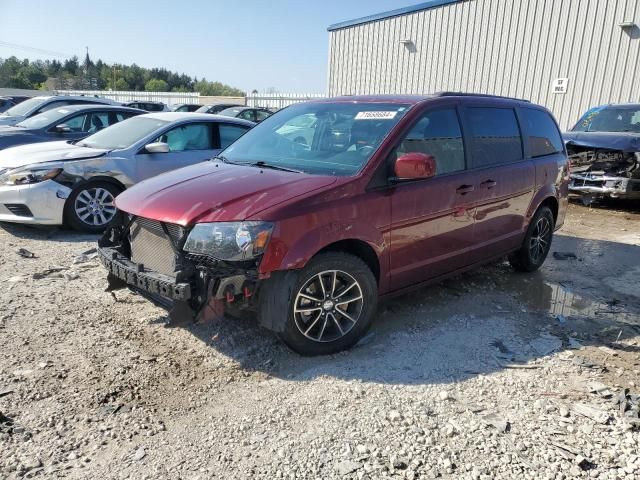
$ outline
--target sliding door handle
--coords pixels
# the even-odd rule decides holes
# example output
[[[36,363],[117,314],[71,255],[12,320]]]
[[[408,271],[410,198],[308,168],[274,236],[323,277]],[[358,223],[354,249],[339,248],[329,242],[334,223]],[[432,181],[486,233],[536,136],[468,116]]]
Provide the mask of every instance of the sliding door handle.
[[[466,195],[466,194],[471,192],[474,191],[474,186],[472,185],[460,185],[456,190],[457,193],[461,195]]]
[[[480,185],[480,186],[488,189],[494,188],[497,184],[497,182],[490,179],[489,179],[485,181],[483,181]]]

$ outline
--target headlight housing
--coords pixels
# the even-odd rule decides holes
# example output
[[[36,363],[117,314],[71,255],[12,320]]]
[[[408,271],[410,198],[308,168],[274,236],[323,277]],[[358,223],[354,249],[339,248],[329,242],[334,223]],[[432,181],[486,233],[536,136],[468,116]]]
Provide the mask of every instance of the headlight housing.
[[[186,252],[205,255],[217,259],[227,261],[243,261],[255,259],[263,253],[270,239],[273,228],[273,224],[267,222],[251,221],[243,222],[219,222],[196,224],[189,234],[183,248]]]
[[[22,167],[3,172],[0,176],[0,184],[5,185],[23,185],[37,183],[47,180],[56,178],[63,170],[60,165],[36,165],[32,166]]]

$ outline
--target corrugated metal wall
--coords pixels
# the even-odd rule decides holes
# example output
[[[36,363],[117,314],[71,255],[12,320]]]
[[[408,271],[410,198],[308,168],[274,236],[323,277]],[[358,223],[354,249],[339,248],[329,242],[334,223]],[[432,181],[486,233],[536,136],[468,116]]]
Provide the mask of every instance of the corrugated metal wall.
[[[640,101],[640,0],[468,0],[457,3],[330,31],[328,95],[399,93],[420,94],[446,90],[497,94],[524,98],[546,106],[555,114],[563,128],[570,127],[589,106],[613,102]],[[568,78],[566,94],[552,94],[552,84],[556,78]],[[620,28],[619,23],[634,20],[634,28]],[[410,44],[403,44],[400,40],[411,40]]]

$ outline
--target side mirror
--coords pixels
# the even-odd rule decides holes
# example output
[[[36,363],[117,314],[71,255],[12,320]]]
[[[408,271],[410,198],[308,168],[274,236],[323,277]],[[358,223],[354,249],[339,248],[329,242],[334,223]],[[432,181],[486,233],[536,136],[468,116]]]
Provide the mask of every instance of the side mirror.
[[[408,180],[428,178],[434,176],[436,172],[436,162],[434,156],[423,153],[415,152],[411,152],[402,155],[395,160],[394,170],[395,180]]]
[[[54,127],[55,132],[60,133],[68,133],[72,131],[70,127],[66,124],[60,124]]]
[[[146,144],[145,149],[147,153],[168,153],[169,151],[169,147],[167,143],[161,142],[156,142],[154,143]]]

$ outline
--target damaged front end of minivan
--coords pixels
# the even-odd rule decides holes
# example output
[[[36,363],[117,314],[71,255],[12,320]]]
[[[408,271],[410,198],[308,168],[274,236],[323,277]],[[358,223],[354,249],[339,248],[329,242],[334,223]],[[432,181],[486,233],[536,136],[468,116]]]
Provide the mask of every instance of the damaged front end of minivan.
[[[221,301],[227,304],[234,303],[243,308],[252,308],[252,302],[259,276],[258,269],[260,257],[270,233],[270,225],[259,222],[240,222],[236,225],[226,224],[199,224],[192,228],[121,213],[99,240],[99,258],[108,271],[108,291],[131,287],[156,302],[169,309],[170,322],[176,324],[195,319],[211,301]],[[217,259],[211,252],[216,248],[219,254]]]
[[[571,134],[565,134],[565,138],[571,167],[569,190],[570,194],[581,196],[584,203],[588,203],[601,198],[626,199],[633,200],[640,199],[640,138],[635,135],[603,135],[587,134],[577,135],[573,139]],[[580,138],[586,136],[595,138]]]

